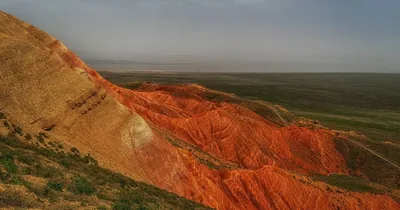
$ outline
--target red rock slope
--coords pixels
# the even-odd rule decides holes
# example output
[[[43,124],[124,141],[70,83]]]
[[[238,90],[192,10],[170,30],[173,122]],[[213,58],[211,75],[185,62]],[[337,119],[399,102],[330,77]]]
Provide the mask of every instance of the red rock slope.
[[[349,192],[330,186],[309,179],[307,175],[314,173],[348,173],[344,158],[336,151],[332,140],[333,134],[327,130],[311,130],[294,126],[280,126],[258,115],[246,107],[234,103],[214,102],[208,101],[200,94],[208,90],[198,86],[167,86],[149,85],[140,91],[132,91],[118,87],[105,80],[96,72],[87,66],[73,53],[57,40],[36,28],[0,11],[0,110],[29,132],[48,130],[49,135],[68,145],[78,147],[83,153],[90,152],[103,166],[218,209],[399,209],[400,205],[388,196]]]

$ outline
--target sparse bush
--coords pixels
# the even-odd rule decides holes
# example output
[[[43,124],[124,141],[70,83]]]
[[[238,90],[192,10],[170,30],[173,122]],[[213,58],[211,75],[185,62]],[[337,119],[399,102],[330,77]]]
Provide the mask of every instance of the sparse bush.
[[[95,194],[100,200],[107,200],[113,202],[112,209],[146,209],[146,205],[154,203],[156,207],[167,206],[176,206],[180,209],[195,209],[198,204],[185,200],[167,192],[143,183],[137,182],[125,176],[97,166],[93,164],[94,160],[89,154],[84,157],[69,154],[69,155],[58,153],[48,149],[38,147],[20,139],[10,132],[7,137],[0,135],[0,159],[17,161],[27,164],[29,166],[22,166],[18,171],[22,174],[29,174],[33,176],[46,178],[48,183],[44,186],[38,186],[23,179],[18,173],[14,174],[0,170],[0,176],[1,182],[8,184],[15,184],[24,186],[31,192],[37,195],[40,202],[42,202],[46,199],[51,203],[55,203],[62,196],[64,200],[76,201],[81,203],[90,202],[85,195],[91,195]],[[64,178],[59,179],[56,177],[63,176],[65,169],[52,167],[48,163],[48,161],[69,167],[79,175],[71,179],[69,183]],[[118,196],[112,191],[107,190],[111,187],[122,188],[122,186],[126,189]],[[102,203],[88,203],[93,207]],[[3,198],[0,194],[0,207],[3,203]],[[24,203],[20,205],[14,205],[11,207],[23,207]],[[77,205],[69,206],[69,209],[75,209]],[[72,193],[62,192],[65,188]],[[99,209],[108,209],[106,207],[99,206]],[[100,193],[95,193],[99,190]]]
[[[21,178],[20,176],[16,174],[12,174],[11,176],[10,174],[9,180],[6,181],[6,183],[13,184],[17,185],[30,186],[30,183]]]
[[[0,113],[0,119],[6,119],[5,114],[1,112]]]
[[[0,156],[0,163],[3,164],[7,172],[14,174],[18,172],[18,167],[15,165],[13,156],[9,153],[5,153]]]
[[[44,143],[45,139],[48,138],[49,138],[47,134],[43,132],[39,132],[39,133],[36,137],[39,142]]]
[[[99,206],[98,205],[97,210],[107,210],[109,209],[105,206]]]
[[[18,127],[20,126],[13,125],[14,129],[14,131],[20,135],[21,137],[23,134],[22,128]]]
[[[132,190],[125,190],[120,193],[118,202],[114,203],[112,207],[115,210],[128,210],[132,209],[132,206],[137,205],[142,203],[143,199],[143,198],[142,194],[136,191]]]
[[[68,186],[68,190],[74,193],[75,194],[83,194],[90,195],[94,193],[95,193],[96,189],[94,185],[86,178],[81,176],[77,176],[73,178],[71,183]]]
[[[37,135],[36,137],[39,142],[44,143],[44,139],[41,135]]]
[[[7,144],[10,145],[15,145],[16,143],[17,140],[18,142],[18,138],[14,133],[10,132],[9,132],[6,137],[2,138],[2,141]]]
[[[23,154],[21,154],[17,156],[17,160],[28,165],[33,165],[36,161],[32,158],[30,156]]]
[[[148,210],[148,208],[142,204],[141,203],[137,209],[140,210]]]
[[[32,172],[31,168],[27,167],[26,167],[21,170],[22,174],[27,175],[31,175],[32,173]]]
[[[80,156],[80,152],[76,147],[72,147],[70,150],[74,155],[79,156]]]
[[[59,177],[63,175],[61,171],[53,167],[47,166],[45,166],[45,167],[40,164],[36,164],[34,167],[34,174],[41,177],[46,178]]]
[[[59,199],[55,197],[50,197],[49,199],[49,203],[55,203],[59,201]]]
[[[98,198],[103,200],[114,201],[115,199],[113,194],[109,192],[105,192],[104,190],[96,193],[96,197],[98,197]]]
[[[30,183],[24,180],[17,174],[5,173],[0,171],[0,178],[3,183],[9,184],[20,185],[29,186]]]
[[[98,165],[98,161],[92,157],[90,156],[92,155],[88,154],[87,155],[83,157],[83,161],[87,164],[89,165],[93,165],[97,166]]]
[[[71,161],[65,158],[61,160],[60,164],[64,166],[65,168],[69,168],[72,164]]]
[[[25,140],[29,141],[30,139],[31,141],[32,137],[31,135],[27,133],[25,136]]]
[[[29,190],[35,194],[40,197],[50,197],[52,194],[52,192],[50,188],[46,185],[47,186],[32,186],[28,187]]]
[[[129,204],[120,202],[116,202],[118,203],[114,203],[112,206],[112,209],[115,210],[131,210],[132,208]]]
[[[120,201],[125,202],[132,204],[140,204],[143,199],[142,195],[136,191],[132,190],[125,190],[120,194],[119,199]]]
[[[16,192],[10,189],[6,189],[6,190],[0,192],[0,206],[5,207],[23,208],[32,208],[39,207],[39,203],[33,199],[31,199],[28,197],[18,192]]]
[[[374,188],[369,185],[369,181],[362,178],[353,176],[338,174],[332,174],[328,176],[323,176],[321,175],[316,177],[317,180],[325,182],[329,184],[349,191],[362,192],[377,192],[377,189]],[[328,186],[329,189],[326,190],[331,190]]]
[[[0,170],[0,179],[3,183],[4,182],[8,179],[9,179],[10,175],[11,174],[5,173]]]
[[[45,133],[43,132],[39,132],[39,136],[42,136],[44,138],[49,138],[49,136]]]
[[[6,128],[10,129],[10,126],[8,122],[6,121],[4,121],[3,124]]]
[[[55,180],[50,180],[49,182],[48,180],[47,186],[51,189],[59,191],[63,191],[62,190],[64,186],[64,185],[61,181]]]

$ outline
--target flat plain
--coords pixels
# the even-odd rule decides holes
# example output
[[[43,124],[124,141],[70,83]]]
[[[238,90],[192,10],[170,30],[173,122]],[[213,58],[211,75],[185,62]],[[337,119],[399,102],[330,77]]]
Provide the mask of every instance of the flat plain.
[[[254,73],[237,73],[233,74],[223,73],[185,73],[145,72],[113,73],[104,71],[100,73],[107,79],[114,83],[128,87],[136,82],[152,82],[160,84],[175,84],[196,83],[211,89],[235,94],[243,98],[255,100],[261,100],[281,105],[296,115],[303,116],[319,120],[325,125],[331,128],[346,130],[354,130],[359,131],[376,141],[389,141],[395,143],[400,143],[400,74],[375,74],[353,73],[269,73],[262,74]]]

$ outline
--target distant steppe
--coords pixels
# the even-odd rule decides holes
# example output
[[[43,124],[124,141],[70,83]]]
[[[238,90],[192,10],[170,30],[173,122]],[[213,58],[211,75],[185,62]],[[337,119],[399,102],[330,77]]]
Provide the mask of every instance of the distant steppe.
[[[268,101],[285,107],[295,114],[320,120],[324,124],[332,128],[356,130],[364,133],[374,140],[400,142],[400,91],[400,74],[371,74],[349,73],[255,73],[183,73],[140,71],[126,73],[106,71],[101,71],[102,76],[117,84],[125,84],[137,81],[141,82],[145,81],[161,84],[173,84],[196,83],[211,89],[232,93],[247,99]]]

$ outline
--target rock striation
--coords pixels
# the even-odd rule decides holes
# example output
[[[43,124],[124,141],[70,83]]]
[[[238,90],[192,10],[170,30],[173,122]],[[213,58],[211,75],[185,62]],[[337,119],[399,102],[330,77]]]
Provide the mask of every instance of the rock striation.
[[[400,209],[400,204],[386,195],[375,195],[368,193],[349,192],[308,178],[312,174],[349,173],[345,160],[335,148],[333,140],[335,133],[325,128],[312,129],[286,124],[282,116],[272,107],[264,105],[272,119],[259,115],[250,108],[231,101],[238,100],[236,96],[214,92],[198,85],[169,86],[152,84],[144,84],[139,90],[130,90],[119,87],[107,81],[91,68],[59,41],[42,31],[4,12],[0,12],[0,110],[26,130],[34,132],[47,131],[51,137],[71,147],[77,147],[83,153],[89,153],[99,161],[102,166],[218,209]],[[229,99],[220,101],[210,100],[210,95],[220,94]]]

